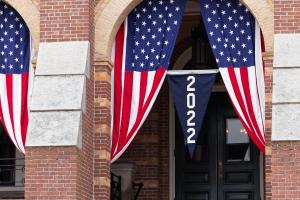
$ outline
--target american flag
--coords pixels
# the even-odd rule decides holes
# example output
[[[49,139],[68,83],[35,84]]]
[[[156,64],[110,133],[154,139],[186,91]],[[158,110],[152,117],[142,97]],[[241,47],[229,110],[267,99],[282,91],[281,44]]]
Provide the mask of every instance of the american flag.
[[[14,144],[21,152],[25,153],[25,148],[24,150],[28,124],[28,86],[29,74],[30,52],[30,36],[29,31],[22,17],[12,7],[1,1],[0,4],[0,79],[0,118],[3,125],[11,140]]]
[[[237,0],[200,0],[201,10],[202,16],[210,42],[211,47],[218,65],[224,82],[235,109],[243,125],[250,137],[260,150],[264,153],[265,149],[264,124],[264,72],[262,60],[262,49],[260,29],[258,24],[248,9]]]
[[[119,158],[129,145],[137,133],[149,113],[164,80],[176,39],[183,13],[185,0],[145,0],[135,8],[129,15],[117,33],[115,45],[114,80],[112,135],[112,147],[111,156],[112,162]]]

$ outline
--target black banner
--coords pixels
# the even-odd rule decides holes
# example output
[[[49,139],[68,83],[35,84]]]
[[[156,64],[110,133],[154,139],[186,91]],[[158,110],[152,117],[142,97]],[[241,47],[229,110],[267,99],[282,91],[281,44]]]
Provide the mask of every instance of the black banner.
[[[207,105],[212,91],[213,85],[215,81],[216,75],[214,72],[209,74],[186,74],[182,75],[180,74],[168,75],[168,79],[169,85],[171,90],[177,113],[184,136],[185,140],[185,144],[188,145],[189,153],[192,158],[194,152],[199,134],[202,124],[203,119],[205,114]]]

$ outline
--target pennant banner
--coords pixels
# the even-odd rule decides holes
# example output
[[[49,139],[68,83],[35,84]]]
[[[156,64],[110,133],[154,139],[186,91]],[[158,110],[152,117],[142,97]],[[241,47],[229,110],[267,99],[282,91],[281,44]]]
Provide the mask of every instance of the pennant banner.
[[[188,147],[189,153],[192,158],[194,152],[204,116],[209,99],[212,91],[213,85],[215,81],[216,75],[216,71],[205,74],[170,74],[169,72],[168,78],[169,86],[172,92],[173,99],[182,130],[185,139],[185,143]]]

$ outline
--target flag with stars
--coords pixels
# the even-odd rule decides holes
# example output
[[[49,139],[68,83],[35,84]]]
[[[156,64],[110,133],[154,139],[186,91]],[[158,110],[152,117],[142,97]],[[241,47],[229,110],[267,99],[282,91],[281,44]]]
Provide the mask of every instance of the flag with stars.
[[[112,162],[119,158],[129,145],[145,120],[157,96],[165,77],[169,62],[176,40],[182,18],[185,2],[184,0],[143,0],[129,15],[118,31],[115,43],[115,57],[113,74],[114,78],[113,96],[112,139],[112,143],[111,156]]]
[[[0,3],[0,83],[0,118],[3,125],[12,142],[21,152],[25,153],[25,148],[24,150],[28,124],[28,88],[29,74],[30,52],[30,36],[29,31],[22,17],[10,6],[2,1]]]
[[[261,32],[258,24],[248,9],[237,0],[199,0],[201,7],[202,16],[206,29],[209,38],[210,44],[224,82],[234,107],[245,129],[252,140],[262,152],[265,152],[264,121],[264,72],[262,58],[262,53]]]

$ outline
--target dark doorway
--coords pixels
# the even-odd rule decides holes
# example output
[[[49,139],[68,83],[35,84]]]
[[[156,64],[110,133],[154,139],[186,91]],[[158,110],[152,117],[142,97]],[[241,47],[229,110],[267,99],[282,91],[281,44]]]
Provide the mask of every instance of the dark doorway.
[[[260,200],[259,151],[251,141],[239,121],[230,102],[229,96],[225,93],[213,93],[210,99],[205,117],[198,141],[196,150],[193,159],[189,156],[177,117],[175,122],[176,126],[175,159],[175,172],[176,176],[175,185],[176,190],[175,195],[176,200]]]

